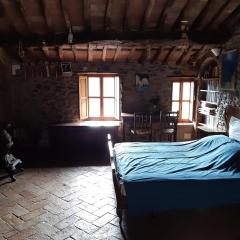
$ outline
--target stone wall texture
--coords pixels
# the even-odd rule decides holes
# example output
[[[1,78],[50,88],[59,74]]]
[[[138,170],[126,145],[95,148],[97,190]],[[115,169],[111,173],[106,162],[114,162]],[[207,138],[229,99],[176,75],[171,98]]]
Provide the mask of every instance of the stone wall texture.
[[[12,105],[4,106],[10,108],[12,121],[25,126],[33,128],[38,128],[45,127],[53,123],[74,122],[79,120],[79,89],[78,78],[79,74],[92,72],[97,73],[118,73],[121,81],[122,97],[122,112],[129,112],[138,111],[150,108],[150,100],[155,97],[160,97],[160,109],[170,109],[171,103],[171,86],[172,80],[167,76],[196,75],[196,72],[188,66],[172,66],[147,63],[142,64],[134,62],[124,63],[100,63],[72,63],[73,76],[61,76],[59,69],[59,63],[50,63],[46,68],[46,63],[30,64],[23,66],[22,74],[17,77],[11,77],[11,91],[12,95],[11,99]],[[136,73],[144,73],[149,75],[149,79],[150,87],[146,91],[140,92],[136,90],[135,83],[135,77]]]
[[[13,102],[12,99],[12,79],[10,73],[11,75],[11,70],[8,66],[0,64],[0,124],[6,122],[8,122],[11,118],[12,120],[12,110],[11,112]]]
[[[217,124],[219,128],[225,129],[226,127],[224,117],[226,107],[229,105],[240,107],[240,57],[238,57],[238,64],[236,74],[236,87],[235,91],[220,91],[219,95],[217,112],[218,122]],[[236,31],[236,32],[232,38],[225,45],[224,50],[228,50],[237,49],[239,55],[240,51],[240,31]]]
[[[119,74],[121,82],[122,98],[122,104],[121,108],[123,112],[129,112],[138,111],[150,108],[150,100],[156,97],[160,97],[160,108],[163,110],[169,110],[171,105],[171,86],[172,80],[167,76],[197,75],[199,70],[193,69],[188,66],[184,66],[153,64],[149,62],[141,63],[136,62],[120,63],[101,62],[97,63],[72,63],[73,76],[62,76],[61,71],[60,63],[47,63],[42,62],[23,65],[22,71],[19,76],[12,76],[10,66],[0,65],[0,123],[8,121],[34,129],[39,128],[46,128],[50,124],[55,123],[72,122],[79,121],[79,91],[78,76],[82,73],[115,73]],[[226,105],[240,106],[240,56],[237,71],[236,91],[220,91],[219,95],[217,117],[218,115],[218,126],[224,129],[225,125],[224,116]],[[149,74],[150,87],[146,91],[140,92],[136,89],[135,82],[135,77],[136,73]],[[240,30],[224,46],[225,50],[238,49],[240,53]]]

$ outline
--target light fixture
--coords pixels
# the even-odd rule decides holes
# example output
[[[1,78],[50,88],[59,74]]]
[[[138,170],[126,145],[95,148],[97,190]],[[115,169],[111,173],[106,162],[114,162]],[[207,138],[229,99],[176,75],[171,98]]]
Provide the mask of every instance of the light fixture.
[[[188,51],[188,50],[190,46],[189,35],[188,37],[189,29],[189,22],[186,20],[181,20],[180,28],[181,38],[182,42],[183,40],[184,48],[183,47],[184,51]]]
[[[186,20],[182,20],[181,23],[181,28],[180,26],[181,32],[181,38],[184,39],[188,39],[189,24],[190,23]]]
[[[18,54],[21,59],[23,59],[25,54],[22,43],[19,39],[18,50]]]
[[[71,44],[73,43],[73,35],[71,27],[69,27],[68,38],[68,43]]]
[[[221,48],[219,48],[215,47],[217,48],[212,48],[211,51],[215,57],[218,57],[221,53]]]

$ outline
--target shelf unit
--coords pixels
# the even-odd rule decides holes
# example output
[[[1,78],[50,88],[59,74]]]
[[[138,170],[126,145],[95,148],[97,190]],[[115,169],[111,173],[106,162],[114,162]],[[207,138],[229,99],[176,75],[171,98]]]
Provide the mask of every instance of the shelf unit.
[[[197,137],[201,137],[212,134],[219,134],[224,132],[216,128],[216,118],[217,102],[219,94],[219,67],[217,62],[212,61],[211,63],[203,68],[199,78],[198,84],[197,101],[197,114],[196,118],[197,126]]]

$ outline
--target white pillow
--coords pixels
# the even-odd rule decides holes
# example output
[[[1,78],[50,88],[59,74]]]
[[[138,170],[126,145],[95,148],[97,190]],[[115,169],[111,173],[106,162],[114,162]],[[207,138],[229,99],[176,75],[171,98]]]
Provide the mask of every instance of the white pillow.
[[[229,137],[237,140],[240,141],[240,119],[237,118],[232,116],[229,123]]]

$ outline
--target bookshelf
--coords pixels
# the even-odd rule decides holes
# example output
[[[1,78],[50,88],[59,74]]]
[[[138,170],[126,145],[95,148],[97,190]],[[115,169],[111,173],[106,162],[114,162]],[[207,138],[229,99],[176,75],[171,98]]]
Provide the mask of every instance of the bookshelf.
[[[212,61],[211,63],[203,68],[198,80],[197,105],[197,115],[196,119],[197,125],[197,137],[203,137],[208,135],[217,134],[221,134],[224,132],[216,128],[217,119],[216,115],[217,109],[217,102],[219,95],[219,67],[216,61]]]

